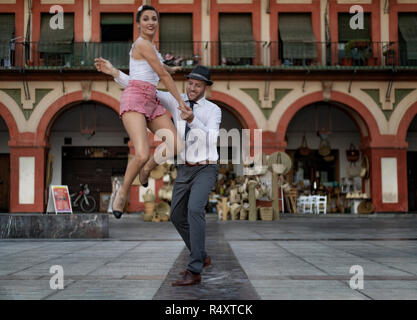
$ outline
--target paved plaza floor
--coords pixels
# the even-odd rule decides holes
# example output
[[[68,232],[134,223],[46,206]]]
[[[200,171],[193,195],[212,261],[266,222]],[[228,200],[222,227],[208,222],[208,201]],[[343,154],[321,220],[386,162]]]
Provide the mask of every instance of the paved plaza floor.
[[[356,216],[297,217],[286,215],[278,221],[218,221],[214,215],[207,215],[207,250],[212,259],[212,265],[204,270],[201,284],[190,287],[172,287],[171,282],[177,279],[179,271],[186,267],[189,253],[171,223],[155,223],[143,222],[141,214],[124,215],[119,221],[110,216],[110,238],[102,240],[40,240],[32,239],[0,240],[0,299],[91,299],[108,300],[112,299],[159,300],[164,299],[183,300],[208,299],[212,300],[303,299],[329,299],[333,300],[360,299],[417,299],[417,216],[404,214]],[[64,274],[64,289],[51,289],[50,280],[55,274],[50,272],[50,268],[55,265],[62,266]],[[363,270],[363,288],[358,285]]]

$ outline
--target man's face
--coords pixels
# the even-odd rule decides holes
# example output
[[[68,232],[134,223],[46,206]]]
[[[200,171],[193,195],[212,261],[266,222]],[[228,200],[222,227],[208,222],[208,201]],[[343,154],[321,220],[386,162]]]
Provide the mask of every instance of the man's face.
[[[193,79],[189,78],[187,83],[186,90],[187,95],[189,99],[190,100],[197,101],[203,97],[205,93],[206,83],[206,82],[201,80]]]

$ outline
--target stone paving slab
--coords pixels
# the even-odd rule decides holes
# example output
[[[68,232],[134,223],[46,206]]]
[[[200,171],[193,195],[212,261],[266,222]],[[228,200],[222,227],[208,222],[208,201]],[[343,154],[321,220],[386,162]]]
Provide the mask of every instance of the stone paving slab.
[[[32,239],[0,240],[0,299],[160,299],[164,298],[177,300],[186,299],[331,299],[417,299],[417,217],[403,215],[399,218],[384,216],[355,219],[344,217],[284,217],[278,221],[218,221],[214,215],[207,215],[207,247],[214,264],[203,272],[203,284],[186,288],[171,287],[171,282],[178,278],[178,272],[186,266],[188,261],[188,251],[171,223],[144,223],[140,215],[127,215],[118,221],[109,215],[110,238],[99,240],[38,240]],[[64,265],[65,290],[51,290],[49,286],[50,274],[49,269],[52,264]],[[364,267],[364,289],[352,290],[349,285],[350,278],[349,267],[356,264]]]
[[[167,277],[153,298],[155,300],[258,300],[259,296],[249,281],[247,275],[241,267],[227,242],[219,231],[215,223],[208,223],[206,229],[206,250],[212,261],[212,265],[203,270],[201,283],[197,285],[182,287],[173,287],[171,283],[181,278],[179,272],[185,269],[189,261],[189,252],[187,248],[184,249],[172,267]]]

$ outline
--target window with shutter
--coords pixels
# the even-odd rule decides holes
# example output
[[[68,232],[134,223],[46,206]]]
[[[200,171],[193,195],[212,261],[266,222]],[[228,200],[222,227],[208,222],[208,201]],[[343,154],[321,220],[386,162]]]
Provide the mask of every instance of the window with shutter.
[[[399,49],[400,65],[417,65],[417,13],[398,13],[399,37]]]
[[[181,14],[161,13],[160,16],[159,39],[159,50],[162,55],[170,54],[177,58],[181,57],[184,59],[188,59],[192,57],[194,53],[193,50],[193,37],[192,18],[192,14],[185,13]]]
[[[13,14],[0,14],[0,66],[11,66],[12,52],[13,48],[13,44],[11,41],[14,37],[15,18]]]
[[[220,57],[222,61],[222,64],[252,64],[252,60],[255,56],[255,43],[253,39],[252,22],[252,18],[251,14],[237,14],[221,13],[219,16],[219,27]]]
[[[310,13],[280,13],[278,17],[280,45],[281,51],[280,49],[281,60],[284,60],[284,64],[288,63],[293,64],[299,64],[296,62],[300,62],[306,64],[307,60],[316,59],[318,56],[317,41],[313,32],[312,26],[311,15]]]

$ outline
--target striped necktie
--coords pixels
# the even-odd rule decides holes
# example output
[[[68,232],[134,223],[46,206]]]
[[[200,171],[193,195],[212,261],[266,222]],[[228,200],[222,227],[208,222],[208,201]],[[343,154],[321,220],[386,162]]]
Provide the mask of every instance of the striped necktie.
[[[186,124],[184,137],[185,141],[187,139],[187,135],[190,129],[189,124],[188,126],[188,121],[186,121]],[[196,102],[191,100],[189,100],[189,105],[192,110],[193,110],[194,104],[196,104]]]

